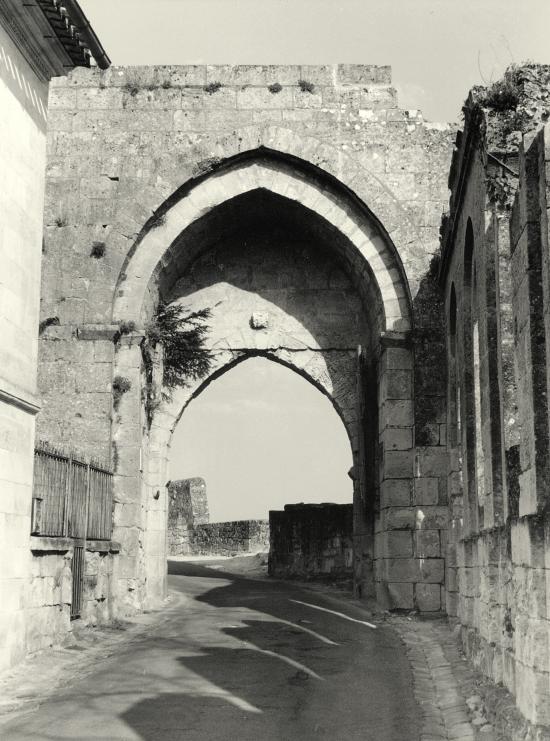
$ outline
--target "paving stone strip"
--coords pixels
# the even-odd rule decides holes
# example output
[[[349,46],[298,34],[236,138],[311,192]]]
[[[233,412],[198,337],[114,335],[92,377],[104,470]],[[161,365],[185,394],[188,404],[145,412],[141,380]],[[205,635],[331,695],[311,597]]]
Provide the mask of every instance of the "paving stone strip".
[[[422,732],[420,741],[498,741],[493,728],[485,716],[481,697],[475,694],[475,677],[459,652],[456,639],[444,620],[424,620],[417,618],[397,617],[389,621],[404,641],[413,672],[414,693],[422,713]]]

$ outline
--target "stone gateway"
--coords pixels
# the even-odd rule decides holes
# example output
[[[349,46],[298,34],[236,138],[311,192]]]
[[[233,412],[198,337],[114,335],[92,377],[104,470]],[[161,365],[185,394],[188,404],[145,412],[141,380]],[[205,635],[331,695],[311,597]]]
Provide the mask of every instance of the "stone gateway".
[[[91,29],[85,45],[75,31],[84,16],[73,1],[71,24],[57,2],[40,1],[11,16],[0,2],[1,35],[0,90],[7,112],[1,125],[5,141],[19,144],[0,153],[10,177],[2,195],[0,275],[10,274],[10,285],[0,284],[3,332],[0,407],[2,598],[2,666],[17,662],[27,649],[52,645],[69,632],[75,593],[75,552],[81,549],[82,619],[90,623],[161,606],[166,596],[169,497],[178,493],[168,486],[171,435],[190,401],[237,364],[259,355],[301,375],[330,400],[345,427],[352,451],[353,505],[347,508],[337,554],[325,552],[329,566],[352,578],[356,597],[375,598],[384,609],[447,615],[460,626],[464,649],[484,675],[506,686],[532,727],[550,725],[550,363],[550,248],[548,239],[550,68],[532,64],[511,68],[502,81],[472,91],[464,106],[464,128],[426,122],[418,111],[399,109],[389,67],[348,64],[321,66],[191,66],[111,67]],[[163,386],[163,347],[147,354],[144,339],[160,308],[168,306],[209,312],[207,346],[212,361],[208,373],[169,394]],[[34,517],[43,502],[32,482],[32,446],[35,416],[37,438],[55,447],[70,473],[59,488],[42,483],[49,494],[67,491],[54,535],[39,538]],[[185,548],[189,516],[199,515],[205,547],[228,538],[223,528],[209,529],[198,478],[185,506],[173,509],[172,548]],[[67,536],[77,516],[67,503],[74,478],[85,492],[94,468],[106,507],[84,512],[79,542]],[[39,40],[48,64],[13,32],[16,15]],[[43,165],[46,173],[43,241],[39,240]],[[264,527],[238,530],[247,541],[265,539]],[[89,522],[96,516],[104,528],[91,539]],[[45,96],[49,77],[75,67],[50,83],[46,126]],[[100,67],[89,68],[89,45]],[[40,260],[42,281],[37,321]]]
[[[43,317],[57,317],[40,338],[40,380],[44,406],[38,422],[41,435],[61,445],[77,437],[84,450],[110,455],[115,471],[114,537],[122,546],[116,591],[122,610],[154,605],[165,596],[167,458],[172,431],[189,401],[214,379],[248,357],[262,355],[302,375],[331,400],[348,433],[357,472],[354,497],[354,569],[356,593],[377,596],[387,607],[438,611],[442,608],[447,491],[444,376],[432,374],[433,361],[445,363],[442,309],[435,272],[429,265],[438,248],[440,215],[447,202],[447,174],[455,133],[451,127],[425,123],[418,112],[399,110],[388,67],[341,65],[324,67],[157,67],[79,71],[56,83],[50,94],[49,153],[42,302]],[[159,301],[212,310],[208,343],[214,361],[209,376],[177,393],[147,419],[142,337]],[[126,389],[113,410],[111,383],[122,377]],[[157,357],[153,376],[162,378],[162,357]],[[99,258],[92,253],[95,244],[105,245]]]

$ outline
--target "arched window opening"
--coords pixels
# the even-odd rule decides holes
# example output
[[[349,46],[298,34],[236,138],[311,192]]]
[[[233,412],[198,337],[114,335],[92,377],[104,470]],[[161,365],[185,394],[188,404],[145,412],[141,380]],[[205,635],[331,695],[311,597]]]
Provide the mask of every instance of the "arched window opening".
[[[170,455],[170,480],[199,477],[205,480],[211,522],[267,519],[269,509],[281,509],[289,503],[352,503],[353,485],[348,473],[353,464],[351,447],[344,425],[328,398],[301,376],[282,365],[262,357],[253,357],[233,367],[205,388],[186,408],[173,434]]]

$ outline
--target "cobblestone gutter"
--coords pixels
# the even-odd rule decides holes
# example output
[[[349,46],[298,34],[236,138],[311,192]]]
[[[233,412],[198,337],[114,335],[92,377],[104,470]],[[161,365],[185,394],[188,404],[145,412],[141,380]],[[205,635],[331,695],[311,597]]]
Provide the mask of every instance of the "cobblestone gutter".
[[[421,741],[550,741],[550,731],[528,723],[518,711],[512,696],[506,689],[489,681],[471,667],[459,645],[459,639],[449,627],[445,619],[423,620],[413,617],[391,617],[389,621],[404,641],[413,672],[415,698],[420,705],[423,719]]]

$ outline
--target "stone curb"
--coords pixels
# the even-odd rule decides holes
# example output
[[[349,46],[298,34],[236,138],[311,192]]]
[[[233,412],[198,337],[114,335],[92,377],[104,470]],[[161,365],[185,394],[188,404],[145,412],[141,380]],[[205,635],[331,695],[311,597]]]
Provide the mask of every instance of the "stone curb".
[[[413,674],[414,694],[422,712],[422,730],[420,741],[497,741],[493,727],[487,720],[483,712],[481,697],[472,694],[474,678],[460,654],[455,640],[446,622],[442,619],[429,621],[416,618],[394,617],[390,622],[405,644]]]

